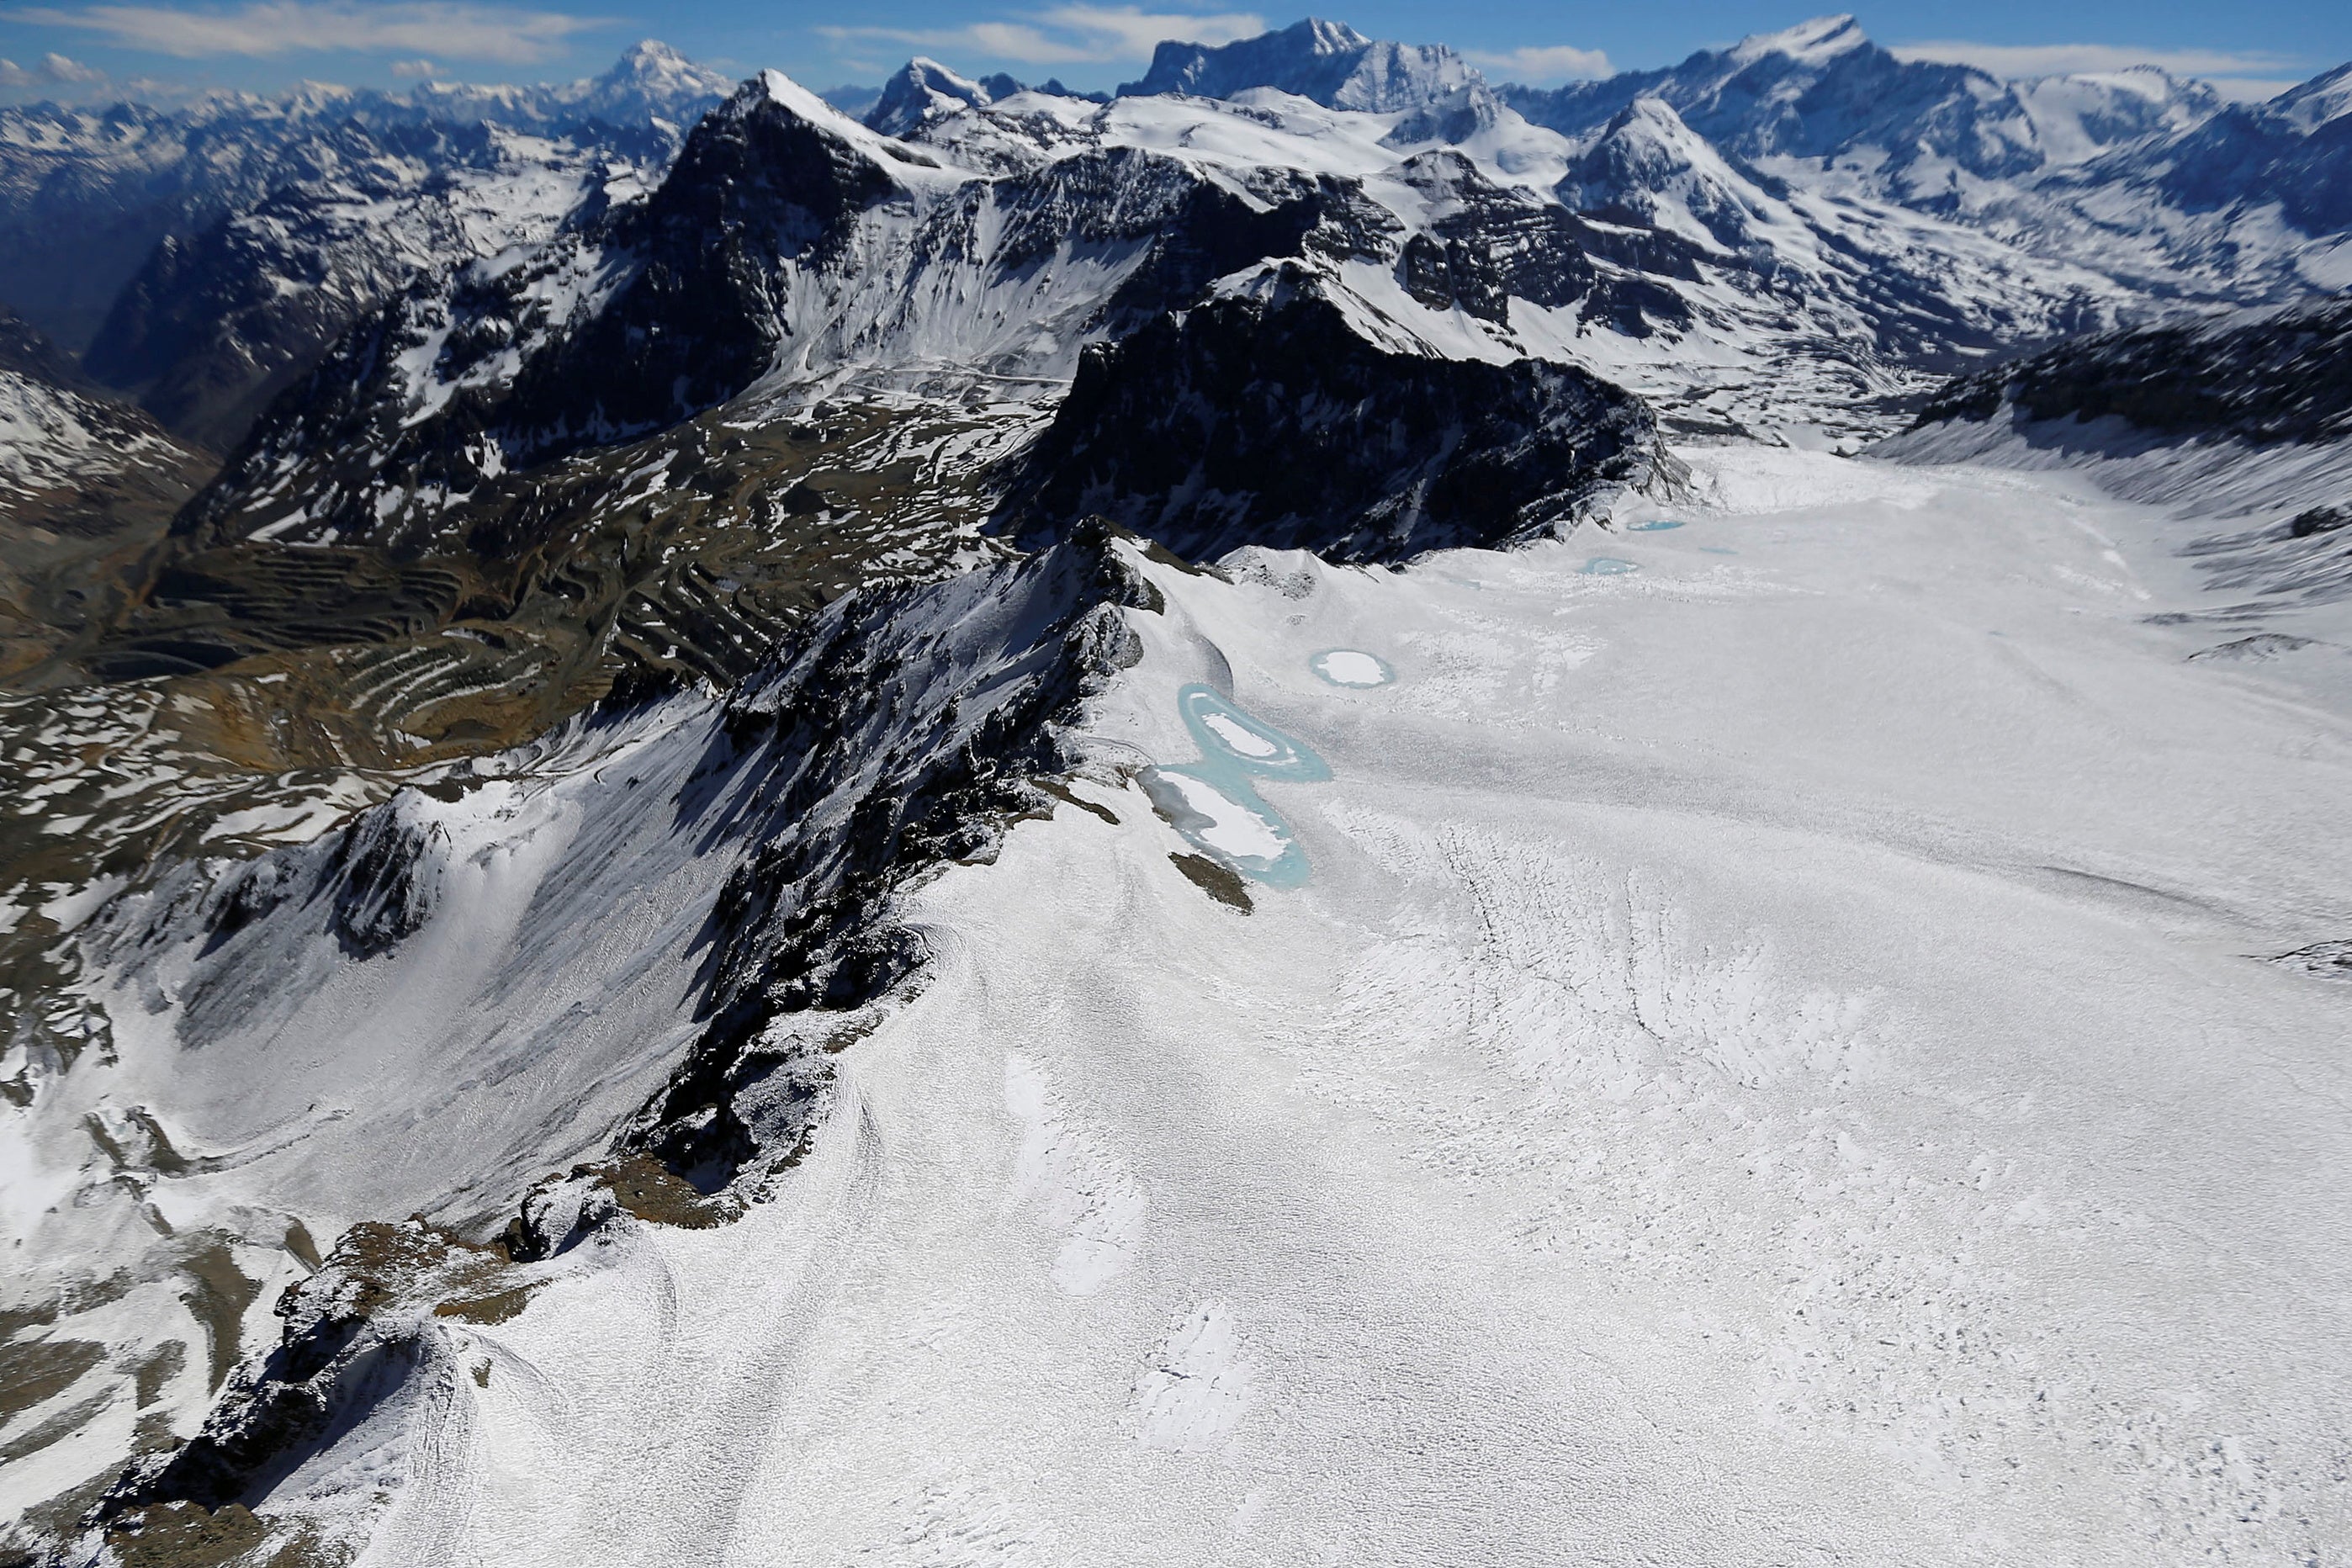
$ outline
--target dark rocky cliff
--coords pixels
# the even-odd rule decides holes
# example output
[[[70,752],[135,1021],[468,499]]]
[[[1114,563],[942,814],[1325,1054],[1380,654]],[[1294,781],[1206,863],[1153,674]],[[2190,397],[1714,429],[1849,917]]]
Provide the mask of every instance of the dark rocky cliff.
[[[1636,397],[1578,368],[1528,359],[1500,364],[1388,352],[1369,342],[1294,272],[1274,299],[1228,298],[1164,319],[1120,343],[1089,350],[1066,403],[1011,478],[1007,518],[1024,539],[1045,538],[1067,521],[1099,511],[1195,559],[1211,559],[1244,544],[1310,549],[1337,561],[1401,560],[1432,549],[1499,544],[1533,536],[1573,518],[1612,486],[1658,483],[1669,471],[1651,411]]]

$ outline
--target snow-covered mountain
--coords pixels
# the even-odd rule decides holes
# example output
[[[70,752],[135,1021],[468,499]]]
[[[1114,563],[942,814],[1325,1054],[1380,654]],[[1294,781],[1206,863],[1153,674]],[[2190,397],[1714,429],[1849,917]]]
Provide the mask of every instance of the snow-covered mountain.
[[[1382,144],[1386,120],[1301,105],[1296,121],[1208,100],[1129,99],[1106,107],[1028,94],[925,126],[916,142],[884,139],[772,72],[740,91],[698,129],[666,181],[647,200],[562,236],[529,261],[482,267],[390,310],[367,337],[348,342],[264,427],[189,521],[197,529],[296,539],[388,539],[396,529],[427,529],[502,472],[667,425],[744,395],[801,409],[848,387],[1028,402],[1057,397],[1088,343],[1118,339],[1285,263],[1303,265],[1298,287],[1334,301],[1381,345],[1418,355],[1496,361],[1524,357],[1510,325],[1511,288],[1552,313],[1549,330],[1573,332],[1581,308],[1640,326],[1644,296],[1586,257],[1569,214],[1495,182],[1458,154],[1420,163]],[[1446,255],[1475,255],[1488,268],[1506,232],[1518,236],[1517,269],[1464,305],[1472,274],[1446,270]],[[337,470],[371,476],[358,488],[326,479]]]
[[[1163,41],[1143,78],[1119,87],[1118,96],[1177,93],[1225,99],[1253,88],[1270,87],[1332,108],[1382,112],[1417,108],[1464,89],[1480,79],[1475,68],[1444,46],[1414,46],[1369,39],[1345,25],[1309,18],[1281,30],[1221,46]]]
[[[422,528],[503,473],[667,425],[761,387],[768,401],[803,407],[845,385],[1028,400],[1058,396],[1087,344],[1124,337],[1165,312],[1291,267],[1373,342],[1412,354],[1494,362],[1555,357],[1623,378],[1700,424],[1809,409],[1812,422],[1852,430],[1952,356],[2111,318],[2130,298],[2087,271],[2032,264],[1973,233],[1906,210],[1770,197],[1660,110],[1632,118],[1584,151],[1498,107],[1456,142],[1415,110],[1349,110],[1256,90],[1235,101],[1178,94],[1123,97],[1108,105],[1039,93],[926,107],[904,139],[883,136],[774,75],[747,86],[698,131],[660,189],[529,252],[426,286],[349,344],[264,428],[198,511],[202,526],[295,538],[384,538],[394,522]],[[1749,216],[1729,241],[1623,184],[1654,155],[1695,163]],[[331,484],[322,476],[363,463],[368,481]]]
[[[1788,184],[1833,199],[1888,202],[1951,219],[2030,254],[2106,273],[2137,293],[2235,303],[2288,299],[2303,289],[2341,288],[2350,265],[2344,70],[2328,72],[2264,105],[2224,105],[2210,88],[2148,68],[2004,82],[1973,68],[1900,58],[1868,39],[1850,16],[1831,16],[1691,57],[1676,67],[1548,89],[1504,87],[1499,95],[1531,121],[1583,140],[1643,97],[1664,101],[1715,148]]]
[[[597,127],[557,140],[487,125],[463,134],[442,130],[377,139],[374,150],[345,160],[331,176],[284,186],[186,240],[167,236],[125,285],[83,357],[89,373],[130,394],[174,431],[223,450],[232,449],[269,401],[360,316],[424,276],[545,240],[566,220],[591,218],[612,201],[633,199],[657,182],[676,143],[649,126],[625,132]]]
[[[732,84],[656,42],[634,45],[604,76],[569,84],[520,88],[427,84],[404,94],[311,86],[278,98],[221,93],[168,111],[129,102],[99,110],[43,104],[0,109],[0,297],[77,351],[97,331],[115,296],[163,237],[188,239],[286,187],[335,181],[388,160],[462,164],[480,146],[485,127],[593,144],[614,132],[634,143],[650,132],[671,142]]]
[[[2352,285],[2352,66],[2325,73],[2263,104],[2231,106],[2187,130],[2120,149],[2036,191],[2041,205],[2004,216],[2012,228],[2039,224],[2050,237],[2032,243],[2074,243],[2077,250],[2101,246],[2118,252],[2122,264],[2155,279],[2172,272],[2189,287],[2228,288],[2247,298],[2288,298],[2305,289],[2338,290]]]
[[[1752,37],[1727,49],[1698,52],[1675,67],[1546,89],[1505,88],[1503,97],[1529,119],[1574,136],[1591,133],[1639,97],[1660,98],[1706,139],[1738,158],[1834,164],[1867,173],[1873,192],[1932,210],[1958,211],[1971,183],[2016,181],[2157,133],[2188,129],[2216,112],[2221,103],[2211,89],[2148,69],[2007,83],[1972,67],[1899,58],[1869,39],[1851,16],[1818,18],[1782,32]]]
[[[1852,16],[1832,16],[1692,56],[1675,66],[1548,89],[1487,86],[1476,71],[1444,48],[1374,44],[1335,24],[1311,22],[1230,46],[1166,45],[1148,75],[1121,92],[1239,91],[1267,88],[1346,107],[1419,110],[1412,131],[1424,138],[1465,142],[1493,126],[1499,107],[1580,147],[1608,134],[1626,110],[1644,100],[1665,104],[1717,154],[1828,203],[1908,208],[1991,237],[2001,247],[2109,277],[2129,295],[2239,303],[2287,298],[2299,289],[2333,287],[2345,260],[2338,125],[2342,72],[2331,72],[2265,106],[2225,106],[2211,87],[2147,68],[2005,81],[1972,67],[1903,58],[1870,40]]]

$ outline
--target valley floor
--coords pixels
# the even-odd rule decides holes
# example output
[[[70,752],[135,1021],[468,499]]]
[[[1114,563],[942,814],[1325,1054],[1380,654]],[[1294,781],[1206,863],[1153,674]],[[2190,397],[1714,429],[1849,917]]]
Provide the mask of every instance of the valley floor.
[[[834,1108],[809,1156],[740,1222],[700,1231],[623,1223],[505,1323],[450,1326],[459,1369],[310,1461],[275,1500],[394,1494],[362,1561],[404,1568],[479,1563],[2099,1563],[2333,1562],[2352,1538],[2351,983],[2267,958],[2352,935],[2352,605],[2280,615],[2305,641],[2194,658],[2262,628],[2149,619],[2210,606],[2176,523],[2073,479],[1723,447],[1690,452],[1702,500],[1514,553],[1453,552],[1395,573],[1254,554],[1219,578],[1150,564],[1166,610],[1129,613],[1146,656],[1093,710],[1089,741],[1106,763],[1196,762],[1178,693],[1197,682],[1328,763],[1329,777],[1256,778],[1270,820],[1193,824],[1213,847],[1295,839],[1306,873],[1233,908],[1171,858],[1194,853],[1136,786],[1073,785],[1082,804],[1013,831],[996,862],[940,872],[911,901],[938,960],[920,993],[839,1057]],[[1309,663],[1334,647],[1377,655],[1392,684],[1336,687]]]

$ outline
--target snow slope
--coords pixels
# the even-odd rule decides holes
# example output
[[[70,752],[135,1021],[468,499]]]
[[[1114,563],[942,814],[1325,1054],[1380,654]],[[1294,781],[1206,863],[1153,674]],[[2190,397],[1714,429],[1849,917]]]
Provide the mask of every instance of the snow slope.
[[[2067,479],[1721,447],[1691,452],[1706,504],[1506,555],[1452,552],[1402,573],[1244,552],[1220,579],[1144,563],[1164,608],[1129,612],[1143,658],[1090,711],[1097,771],[1050,819],[1019,826],[992,865],[949,868],[907,900],[933,961],[919,993],[844,1054],[813,1149],[737,1224],[711,1231],[616,1224],[551,1263],[530,1303],[503,1323],[446,1322],[432,1377],[269,1499],[295,1511],[360,1450],[398,1456],[364,1563],[1556,1561],[2308,1562],[2352,1531],[2337,1442],[2352,1397],[2340,1327],[2351,1247],[2340,983],[2263,960],[2352,928],[2338,806],[2352,781],[2352,626],[2273,662],[2210,659],[2198,572],[2160,546],[2164,518]],[[1188,848],[1136,787],[1098,773],[1193,759],[1179,692],[1199,682],[1329,770],[1256,786],[1306,855],[1302,886],[1247,885],[1245,915],[1171,863]],[[1310,668],[1334,647],[1377,654],[1395,681],[1342,690]]]

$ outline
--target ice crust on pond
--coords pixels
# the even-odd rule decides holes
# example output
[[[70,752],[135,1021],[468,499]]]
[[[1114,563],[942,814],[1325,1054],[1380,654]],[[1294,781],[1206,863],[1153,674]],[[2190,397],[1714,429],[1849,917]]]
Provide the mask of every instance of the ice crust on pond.
[[[1214,733],[1219,742],[1227,750],[1238,755],[1254,759],[1271,759],[1282,753],[1279,743],[1221,713],[1203,715],[1202,723]]]
[[[1335,648],[1318,652],[1309,661],[1310,668],[1322,679],[1335,686],[1356,689],[1375,688],[1391,683],[1396,678],[1392,669],[1376,655],[1357,649]]]
[[[1261,879],[1279,879],[1286,858],[1296,855],[1296,843],[1286,824],[1244,784],[1228,783],[1225,789],[1187,767],[1156,769],[1155,780],[1173,795],[1171,809],[1180,831],[1202,847]]]

